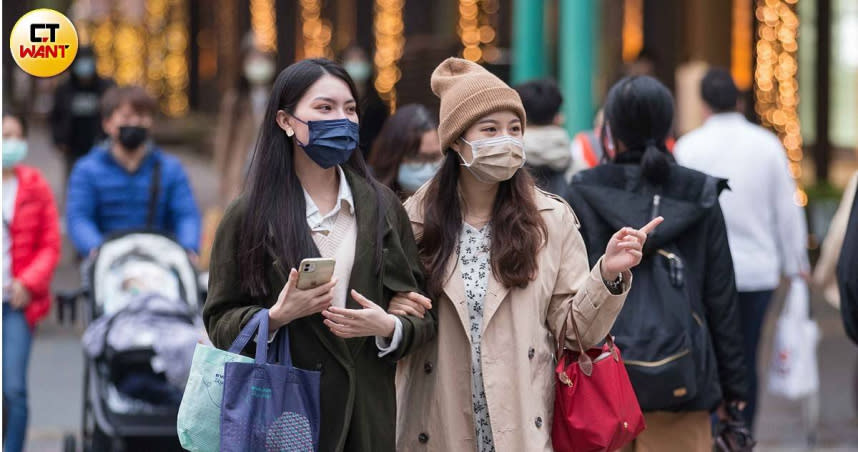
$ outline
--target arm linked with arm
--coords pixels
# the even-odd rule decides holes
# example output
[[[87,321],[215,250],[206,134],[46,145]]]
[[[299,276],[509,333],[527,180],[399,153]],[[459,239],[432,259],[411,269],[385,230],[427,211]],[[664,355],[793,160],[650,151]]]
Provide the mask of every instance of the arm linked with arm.
[[[416,292],[426,295],[425,286],[425,281],[417,246],[408,216],[401,204],[397,200],[389,202],[395,210],[395,232],[398,237],[399,249],[394,249],[395,254],[388,252],[389,264],[385,262],[386,268],[386,280],[390,272],[395,272],[395,277],[391,280],[406,282],[410,287],[401,287],[389,288],[385,285],[385,295],[389,300],[398,292]],[[385,355],[385,358],[394,361],[399,360],[413,350],[435,338],[437,331],[437,318],[433,308],[426,311],[423,318],[411,315],[403,316],[396,316],[402,326],[402,341],[395,351]]]

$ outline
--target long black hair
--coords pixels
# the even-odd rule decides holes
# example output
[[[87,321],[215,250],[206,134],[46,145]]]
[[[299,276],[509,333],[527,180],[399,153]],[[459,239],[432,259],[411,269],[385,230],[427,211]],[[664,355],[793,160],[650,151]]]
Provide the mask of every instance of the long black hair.
[[[651,76],[630,76],[620,80],[610,89],[606,98],[604,109],[605,126],[603,126],[602,140],[606,140],[609,132],[616,146],[622,143],[626,148],[623,152],[618,151],[614,159],[614,163],[636,163],[641,165],[643,177],[652,184],[661,185],[667,180],[670,172],[670,165],[674,160],[666,148],[665,141],[673,124],[674,112],[674,101],[670,91],[660,82]]]
[[[298,103],[313,84],[326,75],[334,76],[347,84],[353,97],[357,100],[357,91],[353,81],[341,66],[327,59],[309,59],[294,63],[280,72],[274,83],[257,140],[244,195],[247,208],[238,240],[238,260],[243,288],[253,296],[269,295],[266,272],[272,256],[278,259],[282,269],[297,268],[302,258],[319,256],[306,221],[306,204],[301,183],[296,173],[293,158],[295,150],[293,141],[277,124],[276,117],[279,110],[293,114]],[[375,193],[377,222],[375,260],[376,272],[380,268],[382,240],[385,211],[380,186],[370,174],[361,152],[356,150],[344,165],[368,181]]]

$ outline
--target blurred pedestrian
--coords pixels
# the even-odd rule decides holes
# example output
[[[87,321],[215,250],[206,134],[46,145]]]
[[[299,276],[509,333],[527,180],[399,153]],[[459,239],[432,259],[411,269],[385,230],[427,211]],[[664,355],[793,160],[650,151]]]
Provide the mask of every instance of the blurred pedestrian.
[[[564,174],[572,164],[572,158],[569,135],[563,127],[564,118],[560,111],[563,101],[562,95],[555,81],[548,79],[540,79],[520,84],[513,87],[518,93],[526,111],[528,132],[524,138],[525,151],[527,158],[526,164],[539,188],[552,193],[562,193],[566,185]]]
[[[781,277],[808,276],[809,266],[806,250],[807,229],[804,211],[795,201],[796,185],[791,176],[785,151],[777,137],[767,130],[750,122],[738,111],[739,92],[728,70],[715,68],[708,71],[701,83],[701,94],[708,110],[703,126],[685,135],[676,144],[676,158],[680,164],[729,181],[730,188],[721,197],[735,272],[746,363],[750,372],[750,390],[744,415],[753,427],[758,397],[757,357],[763,323],[775,289],[780,283]]]
[[[390,109],[381,98],[374,84],[374,66],[366,50],[358,46],[354,45],[347,48],[341,56],[342,65],[354,82],[357,89],[359,98],[358,103],[361,118],[360,127],[360,143],[359,147],[363,153],[365,158],[368,158],[374,142],[388,117]]]
[[[853,191],[851,195],[853,199],[849,211],[846,231],[836,270],[836,275],[839,289],[841,314],[845,330],[848,336],[854,343],[858,344],[858,194]],[[856,394],[858,394],[858,380],[856,380]]]
[[[50,308],[50,285],[60,254],[60,239],[57,212],[51,188],[38,169],[20,164],[29,152],[24,117],[11,113],[4,113],[2,124],[3,141],[2,145],[3,285],[2,330],[2,388],[4,411],[4,452],[19,452],[23,450],[29,416],[27,374],[33,335],[36,323],[47,314]]]
[[[851,210],[858,187],[858,172],[855,172],[845,187],[841,201],[832,219],[822,244],[819,258],[816,262],[813,274],[814,285],[822,291],[825,298],[834,308],[840,308],[840,296],[836,274],[836,269],[844,241]]]
[[[221,104],[214,136],[214,161],[220,184],[219,202],[221,208],[225,208],[241,191],[259,127],[262,121],[273,78],[277,72],[273,55],[257,50],[252,33],[243,41],[241,63],[236,69],[235,85],[224,93]]]
[[[98,145],[76,164],[69,179],[66,209],[68,234],[78,253],[85,258],[95,251],[110,234],[127,230],[146,228],[156,230],[174,237],[195,259],[200,241],[200,216],[189,181],[179,159],[160,149],[151,139],[150,132],[157,109],[157,103],[141,86],[127,86],[109,89],[102,100],[103,126],[110,139]]]
[[[425,106],[414,104],[409,104],[398,108],[396,113],[388,119],[374,143],[369,162],[377,180],[390,188],[403,199],[411,195],[426,182],[434,176],[440,166],[442,157],[437,130],[437,122]]]
[[[96,57],[91,47],[81,47],[70,70],[68,79],[57,87],[54,95],[53,108],[50,115],[50,121],[54,143],[62,154],[65,160],[67,178],[77,160],[89,152],[95,144],[104,137],[100,107],[101,98],[106,90],[115,84],[112,80],[100,77],[96,71]]]
[[[600,107],[593,120],[593,129],[577,133],[572,141],[572,153],[573,163],[567,171],[565,175],[567,182],[571,180],[572,176],[576,173],[583,170],[595,167],[601,163],[614,158],[613,154],[605,155],[605,149],[602,145],[603,111]]]
[[[673,98],[665,86],[650,76],[633,76],[622,79],[609,90],[604,107],[605,136],[616,148],[616,154],[610,162],[577,174],[570,185],[567,197],[582,223],[581,231],[593,264],[600,256],[592,251],[603,248],[619,224],[643,224],[660,215],[666,220],[650,237],[643,251],[643,263],[634,273],[635,283],[613,329],[644,414],[647,428],[627,450],[709,452],[713,446],[709,413],[722,405],[741,406],[746,399],[747,386],[737,302],[737,295],[726,229],[718,197],[726,182],[676,165],[664,144],[673,122]]]
[[[578,172],[583,170],[592,168],[598,165],[612,160],[615,155],[615,145],[608,140],[603,140],[604,114],[603,109],[600,108],[594,117],[592,130],[579,132],[573,139],[572,146],[572,152],[573,164],[566,173],[565,177],[567,181],[571,181],[572,177]],[[665,140],[664,145],[668,152],[673,152],[675,141],[670,133]]]
[[[341,66],[323,58],[299,61],[283,70],[276,78],[260,132],[247,189],[227,210],[214,242],[209,290],[203,314],[209,336],[216,346],[226,349],[258,310],[269,307],[271,340],[275,340],[280,328],[288,324],[294,367],[321,371],[321,412],[318,451],[394,451],[395,431],[394,363],[402,356],[419,348],[436,334],[434,317],[394,316],[386,313],[392,290],[423,291],[423,276],[408,218],[397,196],[372,178],[360,152],[355,152],[358,144],[358,122],[357,93],[353,81]],[[318,256],[337,259],[332,280],[316,287],[302,290],[296,286],[301,260]]]
[[[590,266],[574,213],[562,199],[537,189],[528,171],[519,171],[524,162],[525,110],[518,93],[481,66],[466,60],[451,57],[440,64],[431,76],[432,91],[440,98],[440,138],[445,157],[438,174],[405,203],[427,273],[428,286],[438,317],[438,338],[399,363],[397,372],[398,450],[427,450],[448,451],[550,451],[555,381],[552,336],[558,336],[572,318],[579,325],[583,344],[575,344],[574,328],[569,327],[565,339],[568,346],[588,348],[604,339],[623,304],[631,282],[630,268],[636,266],[647,233],[627,228],[593,252],[603,257]],[[423,314],[429,300],[414,293],[400,294],[391,303],[391,312]]]

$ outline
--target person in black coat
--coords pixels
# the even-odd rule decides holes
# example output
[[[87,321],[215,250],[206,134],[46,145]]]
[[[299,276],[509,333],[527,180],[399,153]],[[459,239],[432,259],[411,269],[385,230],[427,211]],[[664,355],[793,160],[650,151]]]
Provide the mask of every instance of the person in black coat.
[[[858,344],[858,195],[857,193],[850,212],[846,234],[837,267],[837,278],[841,301],[841,313],[846,333],[852,341]]]
[[[91,47],[81,47],[78,52],[76,59],[71,68],[68,80],[58,86],[54,94],[53,109],[50,116],[53,140],[65,159],[67,176],[78,159],[89,152],[95,143],[105,137],[101,122],[100,108],[102,96],[106,90],[114,85],[112,80],[99,77],[96,72],[95,56]]]
[[[712,437],[709,413],[726,403],[743,406],[747,392],[747,373],[744,365],[737,293],[725,222],[718,200],[719,193],[728,186],[725,181],[677,165],[663,144],[673,121],[673,99],[666,87],[652,77],[635,75],[619,81],[607,95],[602,140],[613,161],[575,175],[565,196],[579,218],[587,250],[602,250],[618,227],[643,225],[656,216],[664,216],[664,222],[649,238],[643,250],[643,264],[634,273],[635,280],[626,303],[615,324],[614,330],[632,376],[632,356],[662,339],[654,336],[640,337],[625,348],[620,343],[621,331],[630,331],[633,336],[644,315],[659,334],[665,334],[678,311],[691,310],[687,324],[701,333],[691,343],[661,362],[641,363],[654,379],[652,384],[635,388],[644,411],[647,428],[628,450],[711,450]],[[670,364],[689,359],[693,359],[689,365],[697,387],[659,388],[667,383]],[[665,408],[648,412],[647,407],[663,402],[656,396],[659,391],[666,391]],[[656,294],[678,294],[667,303]],[[677,281],[667,278],[668,271],[680,275]],[[590,260],[592,265],[599,256],[591,253]]]

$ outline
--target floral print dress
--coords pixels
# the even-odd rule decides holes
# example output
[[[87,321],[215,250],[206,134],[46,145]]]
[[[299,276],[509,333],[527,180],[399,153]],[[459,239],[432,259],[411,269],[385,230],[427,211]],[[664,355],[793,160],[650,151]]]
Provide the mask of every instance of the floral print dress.
[[[481,363],[481,343],[483,320],[483,309],[490,272],[490,254],[491,234],[488,224],[481,229],[477,229],[465,222],[460,235],[459,245],[457,252],[464,282],[466,302],[469,310],[472,366],[472,397],[477,448],[479,452],[495,452],[490,420],[484,387]]]

